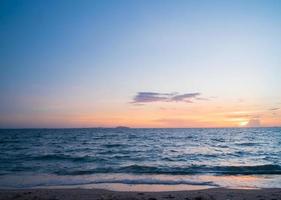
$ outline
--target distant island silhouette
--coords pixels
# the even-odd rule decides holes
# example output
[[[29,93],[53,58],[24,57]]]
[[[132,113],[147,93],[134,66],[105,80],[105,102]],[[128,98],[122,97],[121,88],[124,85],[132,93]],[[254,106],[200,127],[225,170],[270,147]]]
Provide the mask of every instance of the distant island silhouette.
[[[130,129],[130,127],[122,126],[118,126],[114,128],[118,129]]]

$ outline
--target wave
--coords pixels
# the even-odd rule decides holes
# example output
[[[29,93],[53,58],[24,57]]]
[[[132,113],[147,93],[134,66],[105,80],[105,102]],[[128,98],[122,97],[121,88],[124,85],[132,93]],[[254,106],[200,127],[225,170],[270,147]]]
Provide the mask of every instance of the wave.
[[[49,154],[40,156],[32,157],[32,159],[36,160],[40,160],[44,161],[45,160],[49,161],[54,160],[64,160],[76,162],[88,162],[101,161],[105,161],[105,159],[89,156],[84,156],[78,157],[62,154]]]
[[[134,165],[130,165],[123,167],[115,168],[111,167],[97,168],[85,170],[77,170],[69,171],[65,170],[61,171],[57,171],[56,174],[63,175],[80,175],[100,173],[120,173],[143,174],[164,174],[177,175],[200,174],[205,174],[228,175],[255,175],[262,174],[266,175],[273,174],[281,174],[281,166],[277,165],[267,165],[245,166],[214,166],[198,165],[194,165],[187,167],[156,167],[152,166]]]
[[[109,148],[122,147],[127,145],[121,144],[104,144],[104,145],[105,148]]]
[[[235,175],[237,174],[246,175],[265,174],[281,174],[281,166],[277,165],[273,165],[269,164],[270,165],[265,165],[247,166],[218,166],[213,169],[215,169],[219,172],[216,173],[223,174]]]
[[[236,145],[241,146],[260,146],[260,144],[259,143],[251,142],[244,142],[240,143],[236,143]]]
[[[112,176],[112,174],[108,176],[107,175],[90,177],[80,176],[71,177],[67,176],[55,176],[47,174],[43,174],[39,175],[28,175],[18,176],[12,175],[3,176],[0,182],[0,188],[26,188],[52,186],[80,186],[94,184],[116,184],[139,185],[143,184],[156,185],[181,185],[183,184],[188,185],[207,186],[220,187],[216,182],[210,181],[190,179],[176,179],[156,177],[134,176],[130,178],[128,177],[124,178],[116,176]],[[19,185],[14,183],[16,183],[23,179],[28,180],[24,183]]]
[[[134,185],[141,184],[149,184],[154,185],[158,184],[165,185],[176,185],[180,184],[195,185],[203,185],[214,186],[219,186],[211,181],[202,182],[198,182],[186,180],[169,180],[151,179],[146,178],[144,179],[100,179],[99,181],[99,179],[92,181],[90,181],[83,184],[102,184],[113,183],[130,184]]]

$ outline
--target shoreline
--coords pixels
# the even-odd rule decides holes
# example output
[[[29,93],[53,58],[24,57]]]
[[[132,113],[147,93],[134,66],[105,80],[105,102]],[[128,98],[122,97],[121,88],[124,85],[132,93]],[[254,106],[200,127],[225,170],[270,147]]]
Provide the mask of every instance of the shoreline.
[[[254,200],[281,200],[281,188],[255,189],[238,189],[216,188],[207,189],[199,190],[177,191],[149,192],[138,192],[114,191],[102,189],[84,189],[74,188],[72,189],[0,189],[0,200],[91,200],[151,200],[168,200],[166,199],[177,200],[239,200],[237,199],[245,200],[249,199]]]
[[[141,192],[158,191],[169,191],[192,190],[197,190],[213,188],[251,189],[256,188],[281,188],[281,175],[233,175],[219,176],[207,174],[195,175],[169,175],[159,174],[153,175],[141,174],[127,174],[123,173],[119,174],[102,174],[80,175],[73,176],[71,175],[37,174],[17,174],[0,176],[0,189],[38,189],[42,188],[49,189],[70,189],[75,188],[90,189],[94,188],[99,189],[103,189],[115,191],[137,191]]]

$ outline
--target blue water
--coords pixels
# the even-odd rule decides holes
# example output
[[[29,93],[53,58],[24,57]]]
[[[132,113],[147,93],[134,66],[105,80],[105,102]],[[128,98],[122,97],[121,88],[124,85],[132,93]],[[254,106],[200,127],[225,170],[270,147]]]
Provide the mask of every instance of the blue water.
[[[261,187],[281,187],[280,177],[281,173],[281,128],[249,128],[205,129],[113,129],[92,128],[94,129],[21,129],[0,130],[0,187],[30,187],[56,185],[72,185],[108,183],[137,184],[164,184],[168,185],[185,184],[219,186],[225,186],[218,180],[227,177],[242,177],[250,176],[262,181]]]

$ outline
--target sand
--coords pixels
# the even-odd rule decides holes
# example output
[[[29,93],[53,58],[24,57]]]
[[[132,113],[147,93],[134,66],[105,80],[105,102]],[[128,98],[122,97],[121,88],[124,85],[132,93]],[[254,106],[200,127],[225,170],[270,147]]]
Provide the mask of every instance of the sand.
[[[240,189],[234,189],[216,188],[214,189],[186,191],[158,192],[121,192],[111,191],[100,189],[28,189],[6,190],[0,190],[0,200],[120,200],[187,200],[281,200],[281,189],[254,189],[250,190]]]

